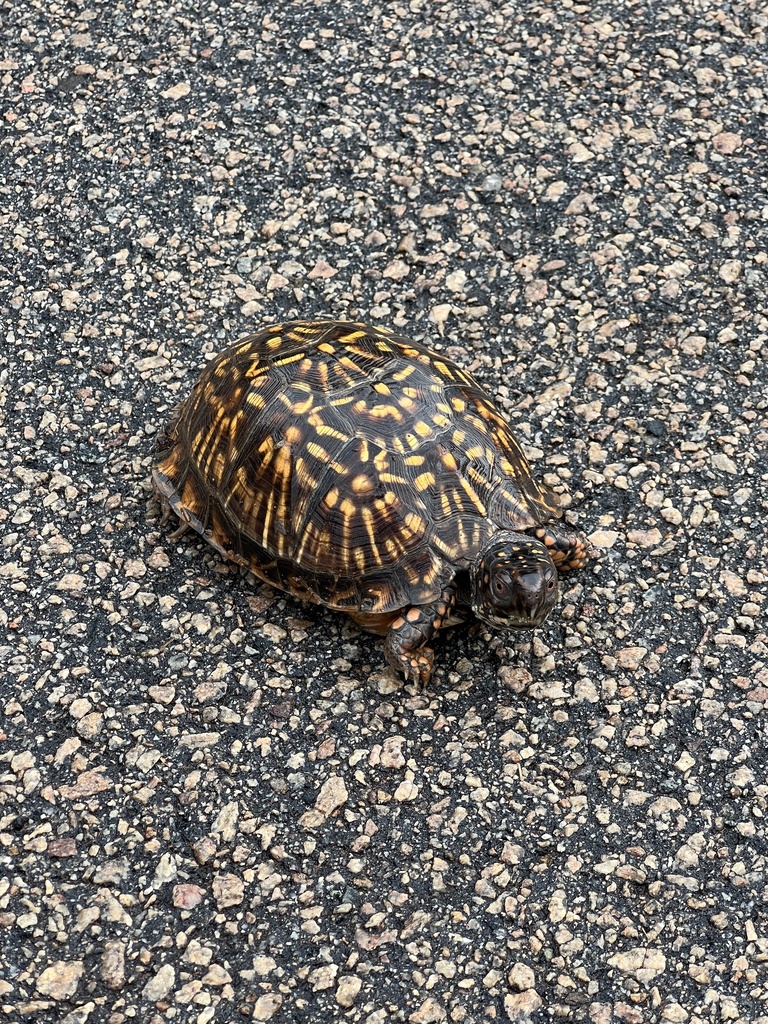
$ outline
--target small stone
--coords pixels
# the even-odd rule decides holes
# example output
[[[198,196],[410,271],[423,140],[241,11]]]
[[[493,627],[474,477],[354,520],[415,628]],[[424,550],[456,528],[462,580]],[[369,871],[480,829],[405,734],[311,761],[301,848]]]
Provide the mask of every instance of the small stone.
[[[675,763],[675,767],[682,772],[685,772],[695,765],[695,760],[688,751],[684,751]]]
[[[499,682],[517,694],[523,693],[531,683],[533,678],[531,674],[527,669],[516,666],[508,666],[506,665],[499,668],[498,673]]]
[[[176,694],[175,687],[171,685],[162,685],[160,686],[152,686],[148,688],[148,693],[152,700],[165,705],[169,705],[173,703]]]
[[[155,1003],[164,1000],[169,994],[175,982],[175,968],[170,964],[164,964],[157,972],[146,984],[142,991],[142,996],[146,1001]]]
[[[610,966],[615,967],[622,973],[632,976],[641,983],[647,983],[652,981],[666,969],[666,958],[662,950],[648,947],[636,947],[626,951],[617,953],[607,960]]]
[[[713,147],[717,153],[724,155],[732,154],[742,147],[743,142],[741,136],[735,133],[729,132],[721,132],[712,138]]]
[[[92,710],[92,703],[86,698],[76,698],[69,706],[69,713],[74,719],[79,720],[89,712]]]
[[[405,741],[404,736],[393,736],[385,739],[382,749],[380,759],[381,766],[386,768],[395,769],[402,767],[405,763],[405,758],[402,753],[402,746]]]
[[[455,293],[459,293],[465,290],[467,282],[467,276],[465,270],[459,269],[447,275],[445,279],[445,283],[448,290]]]
[[[220,741],[221,734],[217,732],[207,732],[203,733],[195,733],[185,734],[179,737],[178,742],[180,746],[192,749],[201,749],[214,746]]]
[[[176,100],[187,96],[191,90],[191,86],[186,82],[181,82],[160,93],[163,98]]]
[[[156,369],[161,369],[168,365],[168,359],[160,355],[153,355],[137,360],[134,367],[140,372],[143,373]]]
[[[666,1004],[663,1009],[661,1015],[661,1020],[665,1022],[670,1022],[670,1024],[683,1024],[690,1019],[688,1011],[679,1003],[674,1001]]]
[[[61,837],[63,838],[55,839],[48,843],[47,850],[49,856],[63,859],[77,855],[77,847],[75,839],[71,837]]]
[[[102,713],[94,711],[82,717],[78,722],[76,728],[77,733],[84,739],[89,740],[95,739],[102,732],[104,724],[104,717]]]
[[[193,938],[190,941],[185,951],[183,959],[187,962],[199,966],[203,966],[207,968],[211,963],[213,959],[213,951],[210,947],[202,945],[198,940]]]
[[[199,865],[203,865],[207,863],[213,858],[217,851],[218,847],[214,840],[206,835],[192,844],[192,850],[195,860]]]
[[[124,563],[123,570],[124,574],[130,578],[141,578],[147,574],[147,567],[143,560],[139,559],[129,559]]]
[[[411,780],[406,779],[397,787],[394,793],[394,799],[399,802],[408,802],[414,800],[418,797],[420,791],[418,786]]]
[[[733,475],[738,475],[739,469],[735,462],[723,452],[717,452],[712,455],[711,460],[712,466],[718,470]]]
[[[161,856],[154,874],[153,884],[156,889],[177,877],[178,871],[175,855],[167,852]]]
[[[647,649],[641,646],[635,646],[622,649],[616,652],[616,659],[621,667],[634,671],[638,669],[641,663],[648,653]]]
[[[201,613],[196,613],[191,616],[190,623],[197,630],[198,634],[203,635],[207,634],[211,628],[211,621],[210,617]]]
[[[325,964],[309,972],[309,981],[314,992],[324,991],[333,987],[339,967],[335,964]]]
[[[100,975],[107,987],[113,991],[121,989],[125,983],[125,943],[120,940],[108,940],[105,945],[101,960]]]
[[[725,570],[721,573],[720,577],[727,591],[733,596],[746,596],[748,589],[742,578],[736,573],[730,570]]]
[[[517,993],[506,995],[504,999],[504,1009],[510,1021],[527,1021],[531,1015],[541,1008],[543,1004],[542,998],[532,989]]]
[[[491,193],[500,191],[503,187],[503,178],[498,173],[490,173],[484,178],[479,187],[481,191]]]
[[[409,265],[401,259],[394,259],[388,264],[382,272],[382,277],[391,279],[396,281],[400,281],[407,277],[410,271]]]
[[[331,776],[322,786],[315,802],[314,809],[301,816],[300,823],[306,828],[317,828],[331,814],[346,803],[349,795],[344,780],[339,776]]]
[[[318,259],[313,268],[308,272],[307,277],[310,280],[315,280],[317,279],[326,280],[333,277],[338,274],[338,270],[330,265],[325,259]]]
[[[256,955],[253,960],[253,968],[256,974],[263,977],[277,969],[277,963],[273,957],[264,955]]]
[[[362,987],[362,980],[357,976],[344,975],[339,980],[336,991],[335,996],[337,1003],[341,1006],[347,1008],[351,1007],[354,1003]]]
[[[238,877],[230,873],[226,873],[215,876],[213,883],[213,894],[219,908],[220,909],[241,904],[244,897],[244,882]]]
[[[113,787],[112,782],[103,776],[99,770],[88,770],[80,773],[74,786],[61,786],[60,793],[63,798],[74,800],[95,795]]]
[[[594,159],[594,154],[585,146],[581,142],[576,142],[569,146],[566,151],[566,154],[572,156],[574,163],[580,164]]]
[[[613,547],[618,539],[619,535],[617,531],[602,529],[598,529],[589,535],[590,542],[596,547],[600,549],[607,550]]]
[[[430,320],[436,325],[441,336],[444,334],[444,326],[453,308],[454,307],[449,303],[436,305],[432,308],[429,315]]]
[[[548,901],[549,915],[550,922],[557,923],[565,919],[567,911],[566,896],[565,890],[561,889],[556,889]]]
[[[271,1019],[279,1010],[282,1004],[283,999],[281,995],[277,993],[267,993],[264,995],[260,996],[253,1006],[252,1019],[258,1021],[266,1021]]]
[[[537,278],[526,285],[524,291],[526,301],[533,303],[542,301],[547,297],[548,291],[548,285],[545,279]]]
[[[733,259],[725,261],[719,268],[718,273],[722,280],[729,284],[735,282],[741,275],[743,267],[741,261]]]
[[[44,970],[36,981],[36,989],[43,995],[58,1001],[71,999],[75,994],[85,969],[83,961],[56,961]]]
[[[229,972],[224,968],[217,964],[211,964],[210,968],[204,976],[202,980],[204,985],[210,985],[216,987],[222,987],[232,982],[232,978]]]
[[[443,1006],[434,998],[428,997],[415,1012],[410,1015],[408,1019],[413,1024],[434,1024],[434,1022],[441,1021],[445,1019],[447,1015]]]
[[[699,856],[695,849],[687,843],[680,846],[676,852],[675,859],[678,865],[687,871],[691,871],[697,867],[699,863]]]
[[[85,577],[81,574],[73,573],[69,573],[64,575],[57,581],[56,588],[65,592],[76,593],[82,592],[85,588],[86,582]]]
[[[205,890],[199,886],[191,883],[182,883],[173,887],[173,905],[180,909],[193,909],[199,905],[205,897]]]
[[[61,1019],[61,1024],[85,1024],[95,1008],[96,1003],[90,1001],[72,1010]]]
[[[235,838],[239,816],[239,805],[237,801],[231,801],[224,805],[219,812],[216,819],[213,824],[211,831],[215,833],[220,833],[223,841],[230,844]]]
[[[517,961],[512,967],[508,975],[508,980],[511,987],[520,992],[527,991],[534,988],[535,984],[535,976],[533,970],[527,965]]]
[[[648,530],[628,530],[627,537],[628,542],[643,549],[657,546],[661,543],[662,535],[660,531],[655,527]]]

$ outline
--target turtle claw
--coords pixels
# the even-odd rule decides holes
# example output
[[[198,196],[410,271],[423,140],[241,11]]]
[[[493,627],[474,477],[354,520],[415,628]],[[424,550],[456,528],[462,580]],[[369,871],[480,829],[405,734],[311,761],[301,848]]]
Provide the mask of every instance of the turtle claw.
[[[406,680],[422,687],[426,687],[431,677],[434,661],[434,652],[429,648],[424,648],[410,656],[406,655],[403,659],[407,664],[401,666],[401,671],[404,671]]]
[[[446,589],[440,600],[432,605],[410,608],[393,622],[385,640],[385,654],[388,662],[393,669],[404,676],[407,681],[423,687],[427,685],[431,677],[434,663],[434,652],[427,644],[441,626],[453,606],[454,598],[452,589]]]
[[[399,654],[387,651],[387,661],[395,673],[405,678],[406,682],[421,687],[426,687],[431,677],[434,660],[434,652],[429,648],[424,648],[419,651],[413,652],[403,652]]]

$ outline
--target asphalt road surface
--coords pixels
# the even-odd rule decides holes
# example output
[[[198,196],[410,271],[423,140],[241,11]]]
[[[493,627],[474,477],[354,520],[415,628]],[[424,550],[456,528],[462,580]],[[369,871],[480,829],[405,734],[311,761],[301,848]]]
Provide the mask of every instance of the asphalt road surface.
[[[0,1009],[16,1022],[411,1022],[562,1021],[633,1024],[768,1021],[767,747],[768,443],[768,20],[763,3],[336,2],[174,4],[167,2],[3,2],[0,388]],[[570,495],[569,518],[601,548],[600,560],[567,581],[558,613],[535,635],[511,637],[476,625],[444,635],[428,690],[403,685],[385,667],[381,642],[334,614],[268,590],[193,537],[170,540],[149,484],[156,435],[209,356],[246,332],[280,319],[318,316],[358,318],[405,331],[468,366],[513,422],[540,476]]]

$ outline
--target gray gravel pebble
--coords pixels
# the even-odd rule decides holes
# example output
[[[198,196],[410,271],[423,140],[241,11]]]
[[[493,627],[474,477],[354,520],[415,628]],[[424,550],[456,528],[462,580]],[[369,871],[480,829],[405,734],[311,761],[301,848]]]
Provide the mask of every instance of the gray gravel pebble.
[[[768,312],[767,15],[758,0],[658,4],[457,2],[230,4],[0,2],[3,21],[2,336],[0,358],[0,1009],[12,1023],[151,1021],[537,1021],[768,1024],[766,859],[768,651]],[[155,437],[207,358],[237,336],[275,319],[318,315],[357,317],[408,330],[463,363],[499,399],[544,479],[571,494],[570,516],[603,551],[599,564],[568,581],[558,615],[533,637],[493,635],[476,626],[445,637],[428,692],[405,687],[384,669],[381,643],[339,617],[268,591],[192,539],[172,540],[152,497],[149,479]]]

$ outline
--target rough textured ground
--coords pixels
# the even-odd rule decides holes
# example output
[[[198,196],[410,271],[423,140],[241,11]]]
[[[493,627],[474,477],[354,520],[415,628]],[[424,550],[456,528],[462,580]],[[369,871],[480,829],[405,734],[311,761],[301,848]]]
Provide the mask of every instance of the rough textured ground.
[[[2,2],[2,235],[0,665],[0,1006],[11,1022],[407,1021],[768,1022],[766,815],[768,408],[767,16],[759,0],[723,4],[478,2],[219,4],[81,2]],[[148,486],[154,437],[208,355],[258,324],[297,315],[359,316],[428,339],[471,368],[514,420],[541,474],[572,493],[572,518],[605,548],[601,563],[568,582],[559,615],[533,638],[517,641],[476,627],[445,637],[428,693],[401,686],[383,667],[381,644],[338,617],[262,589],[192,539],[170,543]]]

